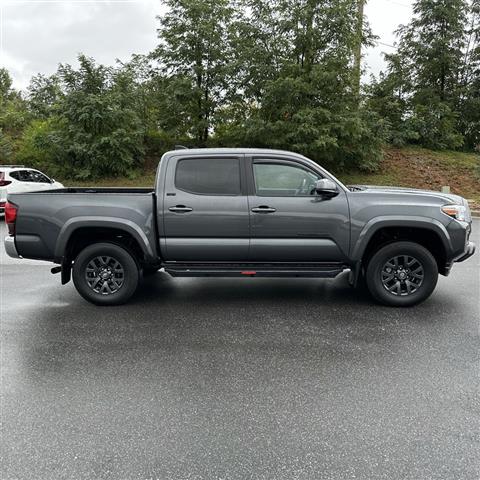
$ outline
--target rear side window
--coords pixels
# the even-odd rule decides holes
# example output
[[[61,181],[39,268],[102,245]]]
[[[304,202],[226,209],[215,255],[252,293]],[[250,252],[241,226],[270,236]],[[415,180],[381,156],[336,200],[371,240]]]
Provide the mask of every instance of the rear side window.
[[[175,185],[178,189],[197,194],[209,195],[238,195],[241,193],[240,184],[240,168],[239,159],[233,158],[204,158],[200,159],[186,159],[178,161],[175,176]]]
[[[31,182],[32,180],[29,171],[23,170],[18,170],[20,171],[15,171],[10,173],[10,177],[22,182]]]

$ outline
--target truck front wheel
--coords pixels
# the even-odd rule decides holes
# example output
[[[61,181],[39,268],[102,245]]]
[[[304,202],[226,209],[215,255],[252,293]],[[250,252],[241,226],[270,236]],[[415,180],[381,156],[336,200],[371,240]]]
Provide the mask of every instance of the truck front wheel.
[[[369,291],[376,300],[388,306],[398,306],[405,307],[417,304],[429,297],[435,288],[438,278],[438,268],[435,258],[425,247],[413,242],[399,241],[385,246],[377,251],[369,261],[366,272],[366,280]]]
[[[110,243],[95,243],[82,250],[74,261],[73,270],[73,281],[77,290],[83,298],[97,305],[117,305],[122,304],[129,300],[137,288],[139,280],[139,268],[134,258],[126,249],[118,245]]]

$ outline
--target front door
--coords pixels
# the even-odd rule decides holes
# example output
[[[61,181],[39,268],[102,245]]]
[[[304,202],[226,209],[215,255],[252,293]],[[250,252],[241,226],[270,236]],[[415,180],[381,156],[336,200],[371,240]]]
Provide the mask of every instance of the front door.
[[[244,172],[243,155],[206,155],[192,158],[184,157],[172,157],[168,159],[164,192],[163,212],[164,244],[160,238],[163,256],[167,261],[188,262],[243,262],[248,260],[249,240],[249,217],[247,197],[242,172]]]
[[[331,198],[316,195],[315,182],[324,176],[306,164],[284,159],[253,157],[247,167],[250,180],[249,204],[251,223],[251,234],[250,257],[252,261],[261,262],[340,262],[345,260],[349,246],[349,212],[345,191],[338,185],[338,195]]]

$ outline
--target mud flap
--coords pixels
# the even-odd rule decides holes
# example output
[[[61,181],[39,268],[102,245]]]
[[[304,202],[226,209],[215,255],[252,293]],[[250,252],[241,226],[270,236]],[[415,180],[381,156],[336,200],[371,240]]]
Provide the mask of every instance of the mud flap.
[[[348,280],[348,282],[351,287],[355,287],[357,286],[362,267],[361,265],[361,261],[358,261],[351,269],[349,273]]]
[[[64,285],[68,283],[71,279],[72,262],[64,257],[62,260],[61,267],[61,284]]]

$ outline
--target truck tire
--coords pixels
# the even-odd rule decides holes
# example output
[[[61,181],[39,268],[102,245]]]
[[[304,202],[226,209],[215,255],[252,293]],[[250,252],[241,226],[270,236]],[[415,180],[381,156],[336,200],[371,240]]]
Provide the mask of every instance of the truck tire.
[[[73,282],[80,295],[88,301],[97,305],[119,305],[127,302],[134,293],[138,285],[139,279],[139,268],[134,258],[124,247],[111,243],[95,243],[82,250],[74,261],[73,270]]]
[[[438,278],[438,268],[435,258],[427,249],[417,243],[405,241],[399,241],[380,248],[369,261],[366,272],[366,281],[369,290],[374,299],[385,305],[399,307],[407,307],[415,305],[423,301],[429,297],[435,288]]]

